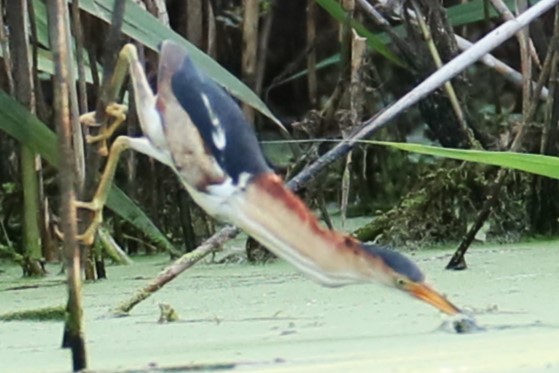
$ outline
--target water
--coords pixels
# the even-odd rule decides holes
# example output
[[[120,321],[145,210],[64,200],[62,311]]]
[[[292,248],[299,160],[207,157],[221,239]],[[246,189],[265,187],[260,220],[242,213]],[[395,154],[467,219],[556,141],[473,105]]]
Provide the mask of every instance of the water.
[[[450,272],[443,269],[449,258],[449,251],[425,251],[414,255],[432,284],[456,304],[472,313],[485,331],[468,334],[456,334],[446,327],[448,320],[434,309],[416,300],[381,286],[361,285],[332,289],[322,288],[300,276],[286,263],[258,266],[237,264],[196,266],[135,308],[128,318],[106,318],[107,311],[126,298],[160,271],[167,263],[163,257],[138,259],[131,267],[109,267],[110,280],[87,284],[84,289],[86,330],[89,366],[93,369],[106,372],[157,367],[197,366],[255,372],[484,372],[559,372],[559,241],[473,248],[467,259],[470,269],[462,272]],[[63,325],[58,322],[0,322],[0,372],[63,372],[71,370],[69,351],[59,349]],[[48,282],[50,286],[4,291],[20,274],[17,268],[10,267],[0,274],[0,313],[25,309],[63,304],[66,296],[64,285],[55,283],[63,277],[53,276],[33,283]],[[167,303],[174,307],[182,320],[175,323],[159,324],[159,303]],[[29,284],[29,280],[17,280],[18,285]]]

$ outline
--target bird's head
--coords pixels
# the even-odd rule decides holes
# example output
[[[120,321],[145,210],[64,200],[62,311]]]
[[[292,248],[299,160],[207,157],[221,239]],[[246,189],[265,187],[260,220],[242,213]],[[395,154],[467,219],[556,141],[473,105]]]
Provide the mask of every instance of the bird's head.
[[[362,247],[369,257],[375,268],[374,277],[386,285],[400,290],[435,307],[441,311],[449,315],[455,315],[461,313],[459,309],[443,296],[426,283],[424,274],[415,263],[405,256],[398,252],[385,248],[369,244],[362,244]]]

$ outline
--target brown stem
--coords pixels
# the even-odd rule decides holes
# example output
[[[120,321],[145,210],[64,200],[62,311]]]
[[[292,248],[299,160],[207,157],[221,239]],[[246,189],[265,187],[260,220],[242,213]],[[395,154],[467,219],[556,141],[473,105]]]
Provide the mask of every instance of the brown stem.
[[[75,185],[76,177],[75,173],[74,154],[72,147],[72,128],[70,119],[69,94],[69,85],[74,83],[69,81],[68,51],[70,50],[66,30],[66,19],[67,4],[65,0],[51,0],[47,1],[49,32],[55,65],[54,86],[54,99],[55,119],[58,137],[58,148],[60,156],[59,164],[60,170],[58,178],[60,191],[61,209],[60,207],[61,226],[64,237],[63,245],[67,270],[68,286],[68,301],[67,308],[68,316],[65,326],[65,342],[72,349],[73,371],[79,371],[87,368],[86,348],[83,327],[83,313],[81,293],[81,279],[80,252],[76,238],[77,233],[76,214],[74,203],[76,198]]]
[[[113,312],[118,315],[128,314],[133,307],[151,295],[184,271],[192,266],[205,256],[230,239],[234,238],[239,233],[238,229],[231,227],[226,227],[199,246],[196,250],[183,256],[168,267],[146,286],[135,293],[131,298],[117,306]]]
[[[258,50],[258,36],[259,14],[259,0],[244,0],[243,3],[244,8],[243,21],[243,39],[242,62],[242,73],[243,79],[248,86],[253,89],[255,88],[256,78],[256,67]],[[243,105],[243,110],[249,122],[250,123],[254,123],[254,109],[249,105]]]
[[[532,121],[538,103],[539,91],[532,95],[532,73],[530,53],[528,28],[517,32],[517,37],[520,47],[520,52],[523,77],[523,119],[520,125],[517,133],[509,149],[512,153],[520,150],[525,132],[526,124]],[[465,254],[473,241],[477,233],[489,216],[498,198],[505,179],[508,173],[508,169],[500,169],[484,204],[479,212],[475,222],[470,228],[466,235],[461,242],[446,267],[446,269],[461,270],[466,269],[467,265],[465,259]],[[542,71],[536,89],[541,89],[543,86],[542,76],[548,76],[547,71]],[[553,48],[550,48],[547,55],[546,60],[550,59],[553,54]]]
[[[37,154],[29,147],[22,144],[19,155],[23,193],[23,240],[22,244],[25,249],[25,256],[28,264],[24,270],[25,275],[44,275],[40,262],[42,257],[41,244],[40,225],[39,176],[38,170],[40,163]],[[6,18],[10,33],[10,51],[13,62],[12,69],[14,97],[34,115],[36,111],[32,65],[31,51],[28,34],[29,24],[27,0],[17,0],[10,3],[6,10]]]
[[[309,98],[312,107],[316,107],[318,101],[317,94],[317,86],[316,63],[317,56],[315,48],[312,48],[316,38],[316,15],[317,5],[315,4],[315,0],[308,0],[307,5],[307,20],[306,24],[307,34],[307,48],[309,52],[307,56],[307,71],[308,69],[307,79]]]
[[[274,13],[275,1],[271,0],[263,23],[262,32],[260,33],[258,46],[256,74],[254,91],[258,96],[262,95],[264,81],[264,77],[266,69],[267,54],[274,17]]]

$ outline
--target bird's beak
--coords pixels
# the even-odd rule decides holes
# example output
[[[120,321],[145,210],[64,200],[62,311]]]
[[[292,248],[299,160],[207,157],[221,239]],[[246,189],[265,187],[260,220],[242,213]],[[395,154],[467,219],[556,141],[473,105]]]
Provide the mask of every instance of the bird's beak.
[[[449,315],[455,315],[462,312],[454,305],[443,296],[433,289],[428,285],[424,283],[412,283],[408,285],[408,292],[413,296],[435,307],[441,311]]]

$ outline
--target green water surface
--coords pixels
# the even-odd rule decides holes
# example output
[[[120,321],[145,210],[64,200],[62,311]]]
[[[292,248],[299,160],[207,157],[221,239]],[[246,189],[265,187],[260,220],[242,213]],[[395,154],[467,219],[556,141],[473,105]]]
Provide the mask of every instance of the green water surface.
[[[444,373],[483,372],[559,372],[559,242],[548,242],[474,248],[468,256],[469,270],[460,272],[450,272],[443,269],[450,256],[450,251],[424,251],[413,255],[427,274],[431,283],[458,305],[471,311],[486,331],[464,335],[454,334],[441,326],[446,319],[438,311],[416,300],[381,286],[359,285],[333,289],[320,287],[295,272],[293,268],[282,262],[264,266],[252,266],[243,264],[197,265],[135,308],[128,318],[105,318],[108,311],[146,283],[169,263],[162,257],[137,259],[134,265],[109,268],[109,280],[86,284],[84,288],[86,332],[89,366],[96,371],[108,372],[163,367],[190,366],[233,368],[237,371],[264,372],[438,372]],[[0,322],[0,373],[51,372],[69,372],[71,367],[69,351],[60,349],[62,322]],[[32,283],[50,285],[33,288],[5,290],[16,285],[30,284],[30,280],[21,280],[19,268],[3,266],[0,275],[0,313],[64,304],[67,292],[63,284],[56,284],[64,277],[52,275]],[[159,303],[167,303],[174,307],[182,320],[175,323],[159,324]],[[58,267],[49,267],[54,274]]]

